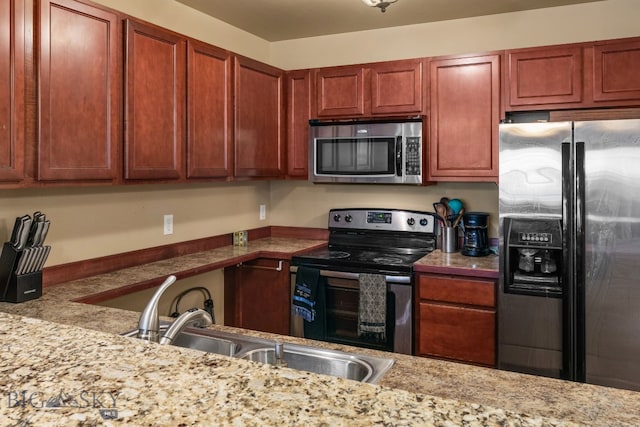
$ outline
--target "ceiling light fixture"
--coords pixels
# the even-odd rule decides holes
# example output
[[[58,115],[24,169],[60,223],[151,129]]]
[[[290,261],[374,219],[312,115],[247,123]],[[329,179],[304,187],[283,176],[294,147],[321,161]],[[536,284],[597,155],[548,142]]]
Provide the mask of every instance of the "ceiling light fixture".
[[[364,4],[368,6],[381,8],[381,12],[385,12],[387,7],[392,4],[398,1],[399,0],[387,0],[389,1],[381,0],[362,0]]]

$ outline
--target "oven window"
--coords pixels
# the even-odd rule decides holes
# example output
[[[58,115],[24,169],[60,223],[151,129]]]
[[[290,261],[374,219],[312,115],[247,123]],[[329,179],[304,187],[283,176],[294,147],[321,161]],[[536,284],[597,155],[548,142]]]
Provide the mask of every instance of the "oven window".
[[[321,175],[395,175],[395,138],[387,137],[376,137],[374,138],[336,138],[316,139],[316,174]]]
[[[393,351],[395,320],[395,295],[391,292],[387,292],[387,297],[386,342],[380,342],[358,336],[358,322],[359,290],[330,285],[326,287],[326,341],[387,351]]]

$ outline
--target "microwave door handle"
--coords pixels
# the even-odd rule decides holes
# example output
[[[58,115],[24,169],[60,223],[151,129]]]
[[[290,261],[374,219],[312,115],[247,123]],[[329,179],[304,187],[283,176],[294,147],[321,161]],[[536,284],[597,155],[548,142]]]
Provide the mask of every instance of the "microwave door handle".
[[[396,142],[396,174],[397,176],[401,177],[403,173],[402,170],[402,137],[398,135]]]

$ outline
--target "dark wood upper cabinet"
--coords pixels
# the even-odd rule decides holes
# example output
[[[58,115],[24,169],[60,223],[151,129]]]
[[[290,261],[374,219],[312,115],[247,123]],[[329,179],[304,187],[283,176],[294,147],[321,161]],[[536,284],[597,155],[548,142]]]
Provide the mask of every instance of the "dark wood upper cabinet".
[[[235,177],[282,177],[285,172],[285,148],[284,125],[285,117],[284,86],[284,72],[278,69],[248,58],[237,56],[235,62],[234,71],[235,91],[235,119],[234,123],[235,153]]]
[[[365,93],[368,88],[368,70],[363,66],[350,66],[323,68],[316,70],[315,81],[316,79],[316,91],[317,113],[317,117],[332,117],[341,116],[356,117],[365,115],[368,110],[368,91]]]
[[[39,4],[40,27],[39,32],[39,93],[40,97],[39,112],[38,179],[46,181],[55,180],[111,180],[118,176],[118,158],[120,143],[120,116],[121,90],[119,66],[119,18],[113,13],[72,0],[42,0]]]
[[[187,178],[227,178],[233,174],[233,130],[232,73],[232,57],[229,52],[204,43],[188,40],[188,119]]]
[[[423,59],[413,59],[358,65],[322,68],[316,70],[315,76],[316,82],[316,94],[317,117],[355,117],[405,114],[419,114],[423,112],[426,93],[424,86]]]
[[[508,68],[505,76],[507,99],[506,110],[546,110],[640,106],[640,81],[637,77],[637,71],[640,67],[640,39],[635,38],[512,50],[506,51]]]
[[[186,143],[186,95],[186,39],[179,35],[154,26],[127,19],[126,23],[125,82],[125,179],[178,179],[184,176],[183,160]]]
[[[424,110],[423,102],[426,92],[423,88],[423,60],[406,60],[378,63],[371,66],[371,111],[372,115],[404,113],[420,113]]]
[[[526,106],[540,104],[577,103],[583,102],[583,62],[582,47],[578,46],[571,47],[561,47],[550,49],[528,49],[517,51],[510,51],[507,56],[508,66],[507,86],[509,93],[508,98],[510,106]]]
[[[311,70],[298,70],[287,73],[287,163],[288,167],[287,172],[288,177],[302,178],[306,179],[308,174],[309,121],[312,117],[312,110],[313,76]]]
[[[607,101],[640,101],[640,79],[638,75],[640,68],[640,38],[609,43],[596,43],[593,47],[593,97],[595,104]]]
[[[428,174],[430,181],[498,181],[498,125],[500,118],[500,54],[492,54],[481,56],[438,59],[432,60],[430,64],[430,138],[428,148],[429,169]]]
[[[1,0],[0,5],[0,145],[0,181],[16,182],[24,179],[25,125],[25,6],[23,0]]]

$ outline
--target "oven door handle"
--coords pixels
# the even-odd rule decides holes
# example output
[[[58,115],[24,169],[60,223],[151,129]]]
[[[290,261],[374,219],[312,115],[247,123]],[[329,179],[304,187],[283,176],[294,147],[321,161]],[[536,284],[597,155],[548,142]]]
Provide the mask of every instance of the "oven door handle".
[[[359,278],[359,273],[344,272],[340,271],[326,270],[320,270],[320,275],[324,277],[333,278],[351,279],[358,280]],[[411,284],[411,276],[392,276],[386,275],[384,280],[388,283],[403,284]],[[298,267],[296,266],[291,266],[289,270],[293,273],[297,273]]]

